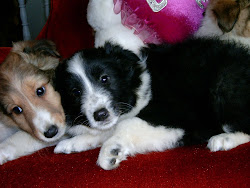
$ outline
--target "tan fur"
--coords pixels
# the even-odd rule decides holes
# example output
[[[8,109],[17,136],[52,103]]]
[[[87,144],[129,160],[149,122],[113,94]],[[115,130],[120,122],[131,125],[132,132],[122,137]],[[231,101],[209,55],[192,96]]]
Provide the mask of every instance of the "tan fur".
[[[45,125],[42,129],[40,125],[33,123],[39,109],[42,109],[49,113],[51,118],[60,129],[65,130],[65,117],[61,102],[60,95],[53,88],[51,79],[54,74],[54,70],[59,63],[59,55],[55,48],[55,45],[49,41],[27,41],[25,42],[19,42],[14,45],[11,51],[5,60],[0,66],[0,120],[4,125],[11,126],[15,126],[27,132],[33,136],[43,141],[49,141],[49,139],[45,138],[43,134],[46,129],[52,125]],[[40,87],[45,87],[45,94],[41,96],[37,96],[36,91]],[[19,114],[15,114],[12,109],[17,106],[23,108],[23,113]],[[42,125],[45,122],[41,122]]]
[[[242,10],[240,14],[237,22],[235,26],[235,30],[237,35],[245,37],[250,37],[250,4],[248,7]]]
[[[218,25],[224,33],[225,32],[230,32],[233,28],[235,24],[237,21],[240,11],[240,7],[238,3],[234,0],[216,0],[218,1],[212,0],[210,3],[209,8],[210,6],[212,11],[215,18],[215,20],[217,20]]]
[[[210,0],[208,6],[206,10],[205,15],[200,28],[195,35],[200,37],[201,36],[219,36],[223,39],[237,38],[238,37],[241,41],[246,39],[249,40],[248,37],[250,37],[250,0]],[[249,41],[242,42],[248,44],[249,44]]]
[[[235,32],[236,35],[247,37],[250,37],[249,32],[246,31],[250,29],[249,27],[250,17],[250,1],[248,0],[242,0],[238,1],[234,0],[211,0],[210,4],[208,7],[208,9],[212,10],[219,26],[223,32]]]

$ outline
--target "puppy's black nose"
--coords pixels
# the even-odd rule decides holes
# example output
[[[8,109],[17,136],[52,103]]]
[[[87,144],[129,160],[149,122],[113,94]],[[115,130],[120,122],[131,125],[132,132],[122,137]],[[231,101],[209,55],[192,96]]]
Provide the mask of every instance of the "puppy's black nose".
[[[109,113],[107,109],[105,108],[101,108],[101,109],[95,112],[94,113],[94,119],[97,121],[103,121],[109,117]]]
[[[58,132],[58,130],[57,126],[53,125],[50,127],[49,128],[45,133],[44,131],[44,136],[47,138],[51,138],[55,136]]]

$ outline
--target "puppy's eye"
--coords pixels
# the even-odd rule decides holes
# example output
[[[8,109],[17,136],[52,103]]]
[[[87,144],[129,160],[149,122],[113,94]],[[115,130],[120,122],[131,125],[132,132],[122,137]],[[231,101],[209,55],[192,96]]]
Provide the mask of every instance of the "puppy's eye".
[[[18,115],[22,113],[23,111],[21,107],[17,106],[13,108],[12,111],[16,114]]]
[[[41,87],[37,89],[36,92],[37,96],[39,96],[39,97],[44,95],[45,93],[45,87]]]
[[[77,88],[74,88],[72,91],[73,96],[77,97],[81,96],[81,90]]]
[[[107,75],[104,75],[100,77],[101,84],[102,83],[108,83],[110,79],[111,78]]]

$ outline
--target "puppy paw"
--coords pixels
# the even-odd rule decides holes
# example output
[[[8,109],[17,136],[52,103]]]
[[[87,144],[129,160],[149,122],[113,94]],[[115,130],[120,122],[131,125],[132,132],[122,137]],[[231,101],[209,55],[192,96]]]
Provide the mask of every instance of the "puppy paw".
[[[126,160],[126,158],[128,154],[128,149],[127,149],[120,144],[118,143],[105,143],[102,147],[100,151],[97,163],[100,167],[106,170],[110,170],[114,169],[118,167],[121,161]]]
[[[13,147],[9,146],[1,146],[0,149],[0,165],[1,165],[7,162],[8,161],[14,160],[16,158],[15,155],[15,151]]]
[[[57,145],[54,150],[54,153],[63,153],[68,154],[72,153],[85,151],[96,148],[97,146],[97,144],[86,139],[78,137],[73,137],[73,138],[60,141]]]
[[[229,150],[238,146],[238,145],[246,143],[250,141],[250,136],[246,134],[238,132],[239,133],[224,133],[217,135],[214,136],[209,139],[207,147],[213,152],[220,151],[224,151]]]
[[[67,140],[60,141],[57,145],[54,150],[54,153],[62,153],[69,154],[75,152],[80,152],[79,146],[78,144],[73,142],[71,139],[67,139]]]

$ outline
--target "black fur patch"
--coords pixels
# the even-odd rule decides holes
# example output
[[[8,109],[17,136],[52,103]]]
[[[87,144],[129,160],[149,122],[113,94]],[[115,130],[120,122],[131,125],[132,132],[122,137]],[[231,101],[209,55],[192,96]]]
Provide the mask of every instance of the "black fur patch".
[[[222,125],[228,124],[232,131],[242,131],[249,134],[250,130],[250,60],[249,49],[242,47],[234,43],[226,44],[220,40],[212,39],[191,39],[182,43],[174,45],[155,46],[148,49],[148,54],[147,65],[152,77],[152,88],[153,98],[150,103],[138,116],[157,125],[164,125],[172,127],[179,127],[185,129],[185,135],[184,140],[185,144],[206,142],[211,136],[222,133]]]
[[[191,39],[182,43],[174,45],[152,46],[150,48],[142,50],[143,56],[147,57],[147,68],[151,75],[152,79],[152,99],[146,107],[142,109],[138,116],[156,126],[159,125],[182,128],[185,130],[185,136],[183,140],[185,144],[206,142],[211,136],[222,133],[222,126],[227,123],[232,131],[241,131],[250,134],[250,59],[249,50],[234,43],[227,44],[217,39]],[[139,64],[139,59],[132,53],[117,46],[106,44],[104,48],[92,49],[88,49],[78,52],[81,57],[83,66],[89,78],[93,84],[100,85],[99,79],[101,75],[108,75],[111,81],[106,85],[102,85],[110,94],[113,100],[114,107],[121,102],[134,106],[140,96],[135,95],[142,82],[140,76],[146,71]],[[81,113],[81,106],[79,98],[73,96],[72,92],[74,88],[78,88],[83,96],[85,88],[81,86],[81,81],[67,70],[72,58],[69,58],[58,67],[56,77],[56,87],[61,94],[67,118],[69,124],[73,124],[77,117],[81,114],[81,122],[85,121],[86,117]]]
[[[62,104],[65,110],[67,120],[69,125],[75,125],[87,121],[85,114],[81,114],[81,106],[84,101],[81,100],[85,93],[85,89],[79,78],[75,75],[68,72],[67,69],[74,57],[80,55],[81,59],[81,63],[88,78],[94,85],[101,87],[112,95],[112,104],[117,113],[120,114],[129,112],[135,104],[138,96],[136,96],[135,91],[140,85],[141,83],[139,76],[144,70],[136,62],[140,60],[137,56],[129,51],[125,51],[121,48],[117,46],[115,47],[110,44],[106,44],[105,48],[93,49],[87,49],[78,52],[72,57],[64,61],[58,68],[56,72],[56,89],[60,92],[62,99]],[[104,84],[99,79],[104,75],[109,77],[109,82]],[[74,96],[76,91],[80,92],[80,96]],[[122,106],[126,102],[126,107]]]

